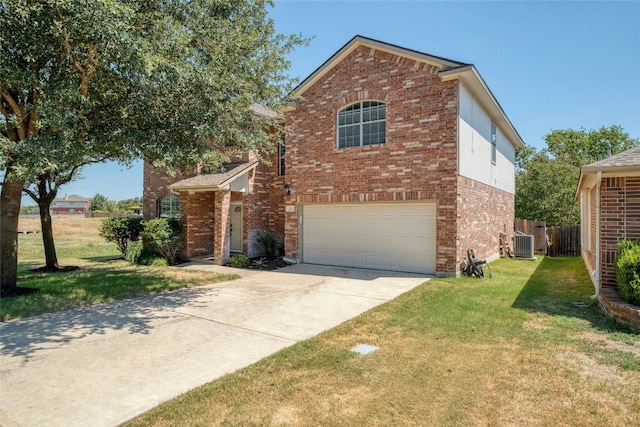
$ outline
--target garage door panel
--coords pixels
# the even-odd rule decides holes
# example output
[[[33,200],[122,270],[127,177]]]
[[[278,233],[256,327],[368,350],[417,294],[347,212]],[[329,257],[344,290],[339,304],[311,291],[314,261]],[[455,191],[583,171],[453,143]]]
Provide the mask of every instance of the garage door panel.
[[[418,272],[435,273],[435,205],[423,203],[399,203],[371,204],[363,204],[303,205],[302,246],[302,262],[312,263]]]

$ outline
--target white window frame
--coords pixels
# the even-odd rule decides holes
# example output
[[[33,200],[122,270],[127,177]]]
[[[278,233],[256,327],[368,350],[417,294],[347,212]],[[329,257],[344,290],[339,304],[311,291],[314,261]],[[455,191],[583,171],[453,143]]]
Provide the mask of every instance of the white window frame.
[[[377,145],[386,143],[386,103],[374,100],[363,100],[347,105],[337,112],[336,122],[337,129],[336,136],[336,145],[337,149],[342,149],[356,147],[360,147],[372,145]],[[375,124],[381,122],[384,126],[383,138],[381,142],[369,143],[365,143],[363,129],[365,125]],[[359,145],[340,146],[340,134],[342,129],[354,128],[358,127],[359,139]],[[364,121],[364,103],[374,103],[383,107],[382,112],[384,117],[381,119]],[[359,118],[357,122],[345,124],[340,124],[341,114],[345,113],[350,108],[359,104]]]
[[[158,199],[157,204],[157,218],[180,218],[180,201],[178,196],[172,195],[168,195]],[[164,199],[169,199],[169,214],[167,215],[162,213],[162,203]],[[175,212],[173,211],[175,207]]]

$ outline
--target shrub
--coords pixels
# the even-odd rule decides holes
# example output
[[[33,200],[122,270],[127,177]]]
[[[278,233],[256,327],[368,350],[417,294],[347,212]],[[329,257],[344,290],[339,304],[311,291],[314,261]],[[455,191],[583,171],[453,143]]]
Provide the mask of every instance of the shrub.
[[[640,241],[623,240],[618,243],[619,252],[614,261],[614,268],[616,275],[619,296],[625,301],[635,305],[640,306]]]
[[[262,268],[266,266],[267,260],[263,257],[261,257],[253,261],[252,265],[259,268]]]
[[[244,267],[248,266],[249,262],[249,258],[246,255],[240,254],[231,257],[229,262],[231,266],[236,267]]]
[[[274,235],[268,231],[262,232],[258,231],[257,237],[257,241],[262,245],[268,257],[275,257],[276,253],[276,240]]]
[[[150,249],[144,246],[143,242],[139,241],[129,243],[125,255],[125,259],[131,263],[141,265],[156,265],[159,263],[167,264],[167,262],[161,255]]]
[[[107,241],[115,243],[122,254],[126,255],[128,243],[139,240],[143,227],[142,224],[142,219],[138,217],[132,217],[130,218],[107,218],[102,221],[99,231],[99,235]]]
[[[165,259],[169,265],[174,265],[177,258],[177,255],[181,245],[181,234],[182,228],[180,222],[174,219],[158,218],[144,222],[141,237],[143,243],[146,248],[158,253]]]

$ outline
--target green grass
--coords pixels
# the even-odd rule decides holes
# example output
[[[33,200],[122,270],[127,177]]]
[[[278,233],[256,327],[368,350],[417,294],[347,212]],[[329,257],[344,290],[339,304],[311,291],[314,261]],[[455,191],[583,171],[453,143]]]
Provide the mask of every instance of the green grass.
[[[79,270],[53,273],[40,273],[32,271],[43,265],[44,254],[40,235],[36,234],[19,235],[19,258],[18,287],[39,289],[39,292],[30,295],[2,299],[0,306],[0,319],[7,320],[112,301],[165,292],[173,290],[237,279],[238,275],[221,275],[209,272],[184,270],[159,266],[134,266],[123,260],[113,260],[122,256],[114,244],[102,241],[94,235],[69,235],[56,238],[56,247],[60,266],[78,266]]]
[[[493,278],[434,279],[403,295],[313,339],[289,347],[253,365],[196,389],[158,407],[128,424],[134,426],[203,425],[444,425],[573,425],[577,426],[640,425],[640,335],[606,318],[591,297],[593,287],[580,258],[542,258],[535,261],[500,260],[491,264]],[[361,342],[376,345],[379,350],[365,357],[348,350]]]

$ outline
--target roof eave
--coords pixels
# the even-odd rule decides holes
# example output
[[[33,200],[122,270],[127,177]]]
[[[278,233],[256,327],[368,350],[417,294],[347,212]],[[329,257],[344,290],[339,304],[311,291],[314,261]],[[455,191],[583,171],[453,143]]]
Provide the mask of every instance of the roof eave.
[[[332,67],[341,61],[357,48],[361,46],[368,47],[385,52],[409,58],[441,68],[459,67],[467,64],[427,54],[380,41],[357,35],[356,35],[340,49],[297,86],[292,92],[293,97],[298,97],[325,75]]]
[[[598,171],[603,178],[610,177],[640,177],[640,166],[634,165],[608,166],[592,166],[586,165],[581,168],[580,175],[574,200],[579,201],[579,195],[583,188],[590,188],[596,183]]]
[[[231,170],[235,171],[226,179],[217,184],[180,184],[181,180],[168,186],[169,190],[173,193],[182,192],[192,192],[215,191],[225,190],[229,189],[231,183],[250,171],[256,168],[258,163],[257,158],[251,162],[241,165],[235,166],[237,167]]]
[[[481,76],[472,64],[463,66],[439,72],[439,77],[444,81],[458,80],[464,82],[478,98],[479,102],[488,110],[501,129],[509,138],[515,148],[522,148],[526,145],[523,140],[509,119],[499,103]]]

